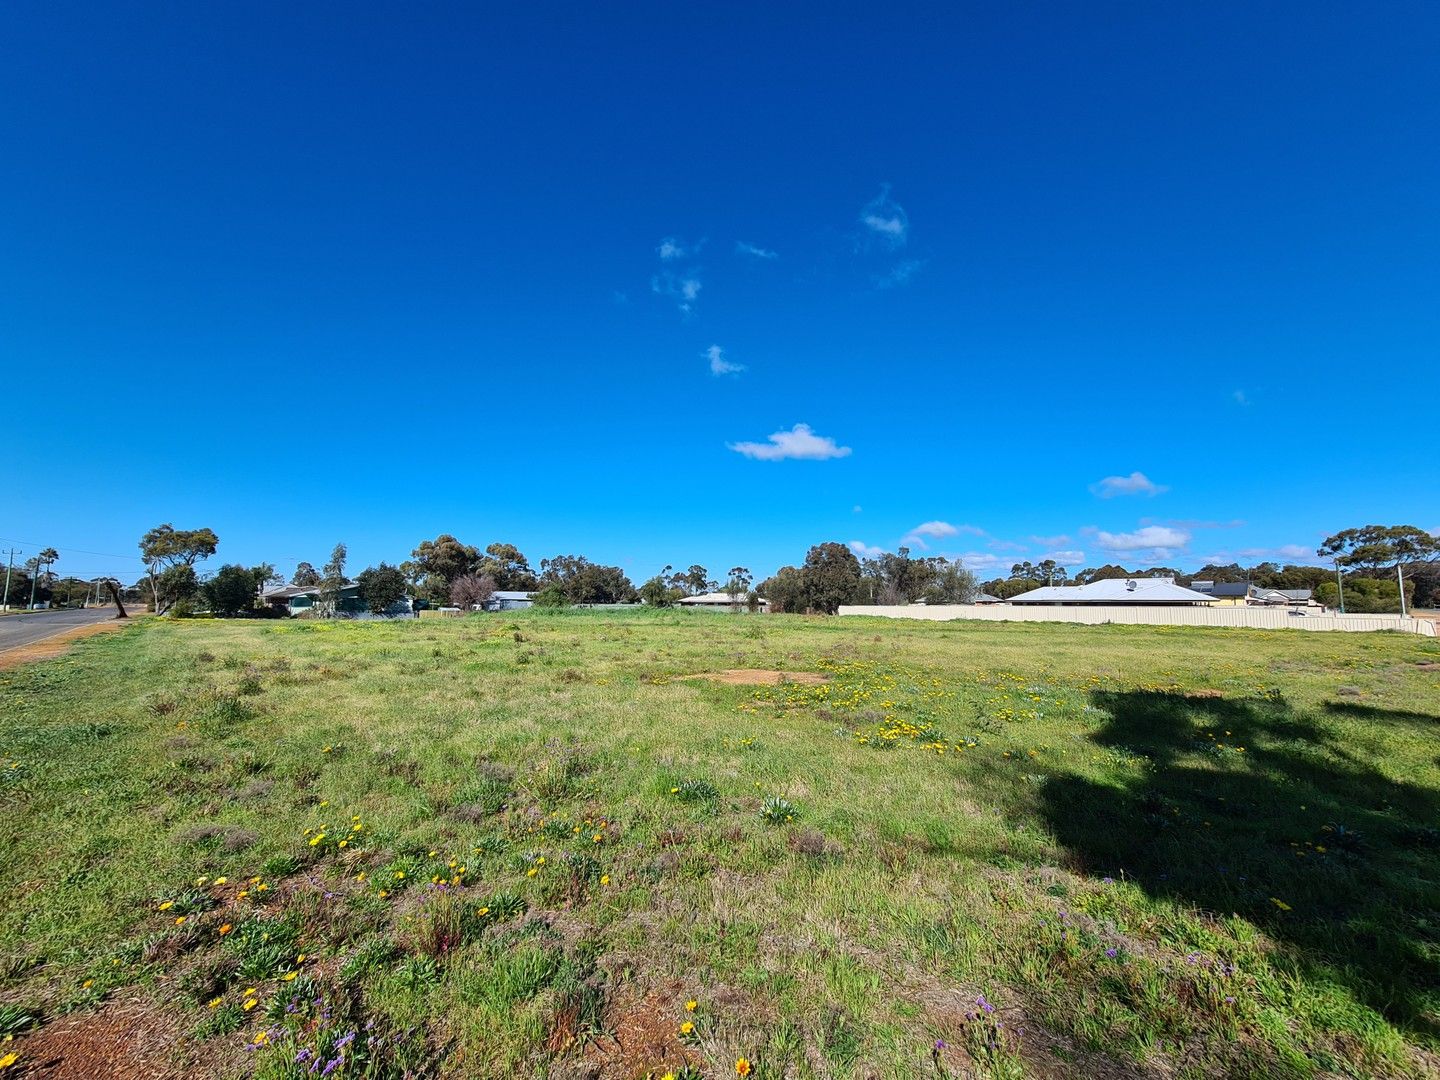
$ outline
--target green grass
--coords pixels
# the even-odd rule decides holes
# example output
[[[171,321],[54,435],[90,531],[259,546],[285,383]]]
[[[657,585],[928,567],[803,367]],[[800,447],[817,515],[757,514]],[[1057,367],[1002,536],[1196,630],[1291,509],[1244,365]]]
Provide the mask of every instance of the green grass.
[[[187,1033],[187,1054],[215,1075],[302,1076],[316,1056],[345,1058],[338,1076],[572,1076],[597,1063],[607,1076],[730,1075],[743,1055],[762,1077],[1068,1074],[1159,1071],[1185,1076],[1415,1076],[1440,1053],[1440,674],[1416,663],[1440,660],[1440,642],[1408,636],[637,613],[529,612],[397,625],[156,620],[79,643],[68,656],[0,675],[0,1017],[23,1066],[27,1037],[57,1015],[141,992]],[[826,673],[827,685],[731,686],[677,677],[735,667]]]

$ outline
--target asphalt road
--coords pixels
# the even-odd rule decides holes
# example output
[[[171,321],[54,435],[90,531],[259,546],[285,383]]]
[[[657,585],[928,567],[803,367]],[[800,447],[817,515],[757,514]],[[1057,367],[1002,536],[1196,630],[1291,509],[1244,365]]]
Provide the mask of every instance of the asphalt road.
[[[116,613],[114,606],[104,608],[70,609],[32,612],[0,616],[0,652],[31,643],[75,627],[112,620]]]

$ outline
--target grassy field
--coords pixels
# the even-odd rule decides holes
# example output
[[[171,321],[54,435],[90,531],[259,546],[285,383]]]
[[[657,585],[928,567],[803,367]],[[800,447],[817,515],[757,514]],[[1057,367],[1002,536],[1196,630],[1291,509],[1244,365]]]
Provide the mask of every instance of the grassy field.
[[[0,1075],[75,1075],[106,1031],[156,1036],[113,1043],[144,1075],[373,1076],[628,1078],[640,1077],[1412,1076],[1436,1072],[1440,1042],[1440,641],[1405,636],[642,613],[523,612],[401,625],[157,620],[77,644],[68,656],[0,673],[0,1038]],[[739,685],[685,677],[729,668],[821,674],[827,681]]]

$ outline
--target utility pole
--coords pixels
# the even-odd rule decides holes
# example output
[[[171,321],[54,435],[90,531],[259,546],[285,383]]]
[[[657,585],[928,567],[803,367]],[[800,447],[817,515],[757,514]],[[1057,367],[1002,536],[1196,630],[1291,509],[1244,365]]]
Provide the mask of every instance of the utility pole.
[[[1404,591],[1403,571],[1402,564],[1397,561],[1396,569],[1399,588],[1400,610],[1401,616],[1405,617],[1407,613]]]
[[[15,554],[23,554],[20,550],[11,548],[8,553],[9,559],[5,581],[5,589],[3,595],[0,595],[0,610],[8,610],[8,599],[11,576],[13,569],[13,562]]]
[[[1341,615],[1345,614],[1343,590],[1343,578],[1341,574],[1338,558],[1335,562],[1335,566],[1337,578],[1337,584],[1339,595],[1339,609]]]

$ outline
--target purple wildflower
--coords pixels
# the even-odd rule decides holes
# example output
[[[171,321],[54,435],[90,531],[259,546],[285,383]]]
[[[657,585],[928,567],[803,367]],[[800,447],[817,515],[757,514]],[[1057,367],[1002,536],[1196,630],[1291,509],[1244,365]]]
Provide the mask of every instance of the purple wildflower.
[[[326,1063],[325,1067],[321,1073],[322,1077],[329,1075],[345,1061],[342,1054]]]
[[[1117,949],[1113,947],[1105,949],[1105,954],[1107,957],[1114,958],[1117,956]]]
[[[976,1003],[984,1013],[989,1014],[994,1012],[994,1007],[982,994],[976,998]]]

